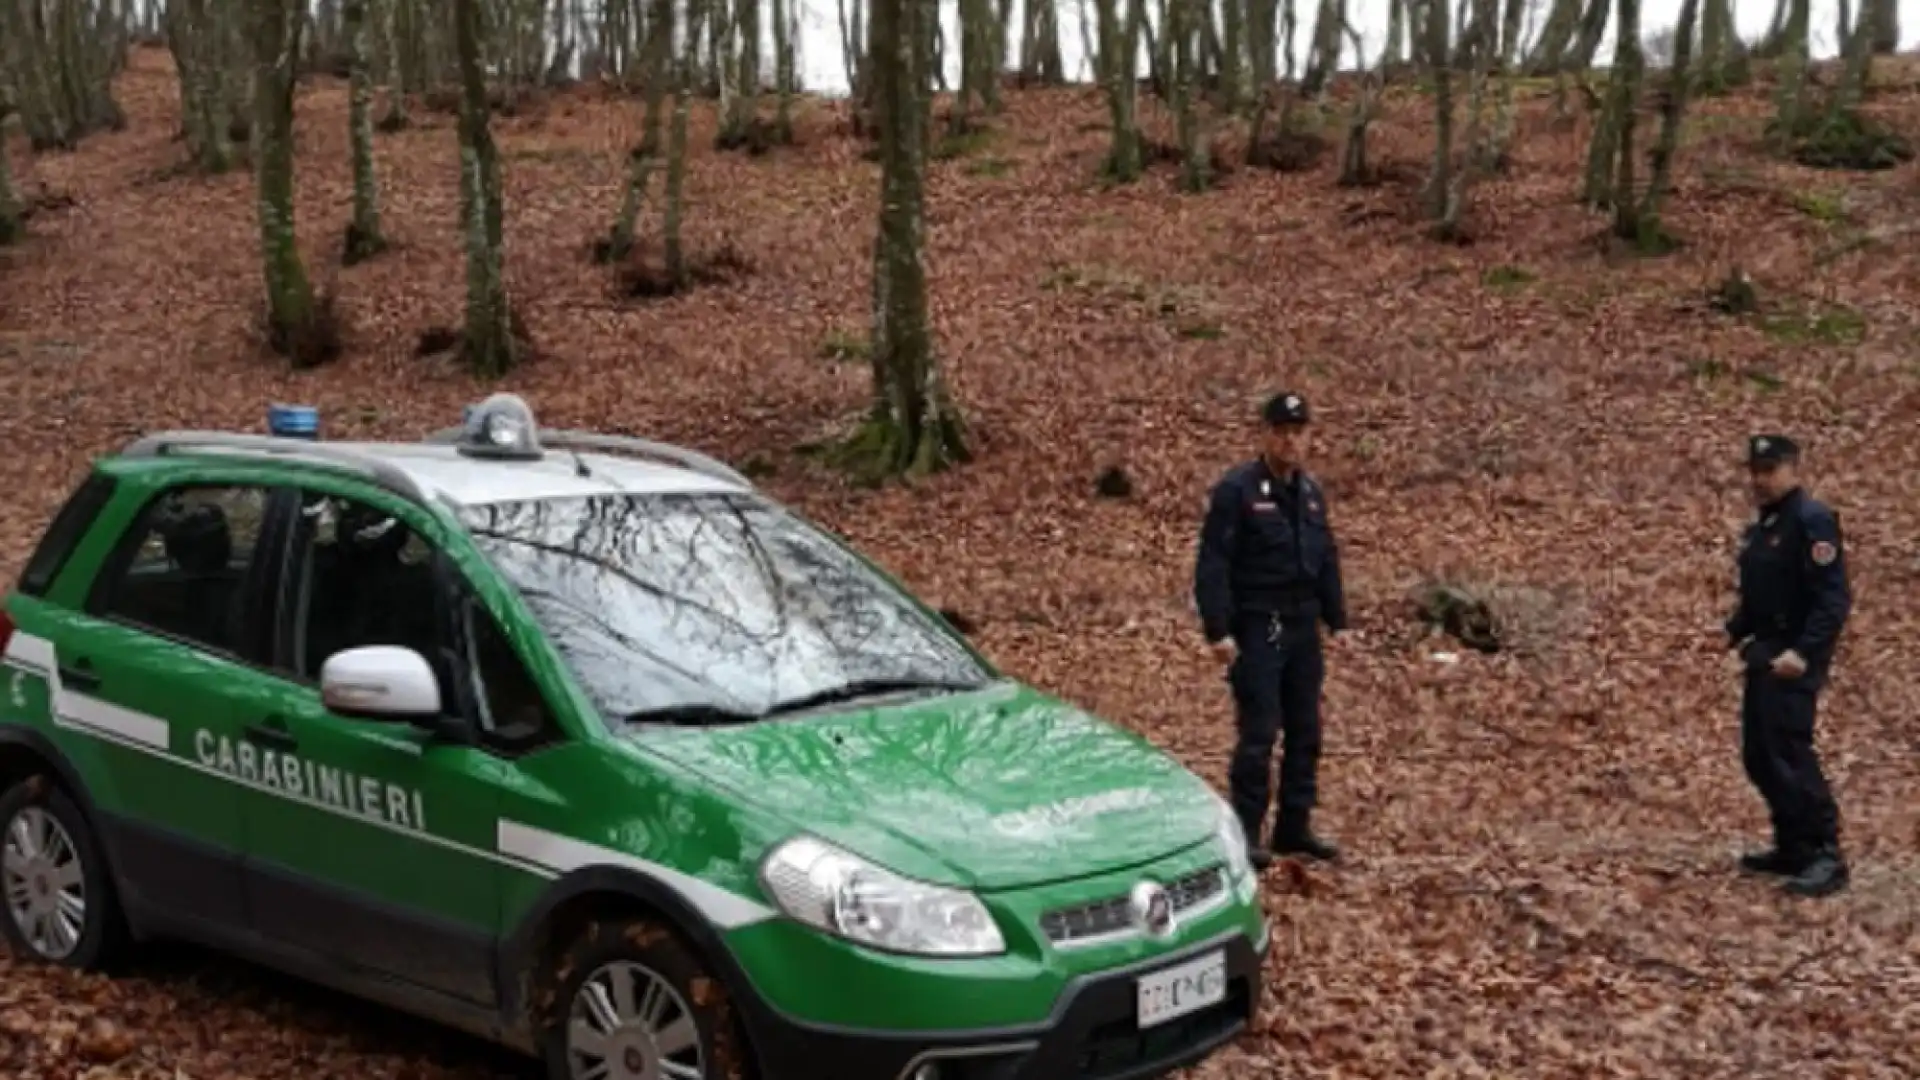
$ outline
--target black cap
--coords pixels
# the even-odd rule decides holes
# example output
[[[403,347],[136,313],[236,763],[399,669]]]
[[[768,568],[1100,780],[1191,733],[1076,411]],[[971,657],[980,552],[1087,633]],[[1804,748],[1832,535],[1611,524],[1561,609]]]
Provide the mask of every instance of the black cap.
[[[1263,421],[1270,427],[1308,423],[1310,419],[1309,408],[1304,397],[1293,391],[1283,391],[1270,398],[1262,410]]]
[[[1800,451],[1798,445],[1789,437],[1779,434],[1757,434],[1749,438],[1747,460],[1748,467],[1769,467],[1798,460]]]

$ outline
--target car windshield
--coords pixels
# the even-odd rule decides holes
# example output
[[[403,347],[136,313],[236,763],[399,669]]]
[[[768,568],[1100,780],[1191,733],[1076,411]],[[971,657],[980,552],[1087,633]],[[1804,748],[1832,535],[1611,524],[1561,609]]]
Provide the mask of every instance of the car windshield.
[[[776,504],[752,493],[653,493],[529,500],[468,507],[460,513],[480,550],[515,588],[608,722],[733,723],[818,704],[892,690],[973,688],[994,678],[943,620],[925,613],[898,588],[821,530]]]

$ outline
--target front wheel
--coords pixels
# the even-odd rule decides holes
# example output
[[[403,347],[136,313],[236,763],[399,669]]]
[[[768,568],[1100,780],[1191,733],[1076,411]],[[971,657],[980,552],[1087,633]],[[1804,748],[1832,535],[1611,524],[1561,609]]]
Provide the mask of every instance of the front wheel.
[[[62,790],[43,776],[32,776],[0,794],[0,897],[5,909],[0,930],[15,957],[86,970],[99,970],[116,958],[125,937],[116,895],[99,845],[82,812]]]
[[[752,1075],[725,988],[677,937],[652,921],[596,922],[573,944],[555,966],[556,990],[542,1042],[548,1080],[742,1080]]]

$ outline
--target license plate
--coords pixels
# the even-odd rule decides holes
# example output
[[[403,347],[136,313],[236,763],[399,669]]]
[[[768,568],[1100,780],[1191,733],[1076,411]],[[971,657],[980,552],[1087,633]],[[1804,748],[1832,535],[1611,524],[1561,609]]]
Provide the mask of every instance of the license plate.
[[[1217,951],[1197,959],[1140,977],[1137,982],[1138,1026],[1144,1029],[1168,1022],[1225,1000],[1228,980],[1224,951]]]

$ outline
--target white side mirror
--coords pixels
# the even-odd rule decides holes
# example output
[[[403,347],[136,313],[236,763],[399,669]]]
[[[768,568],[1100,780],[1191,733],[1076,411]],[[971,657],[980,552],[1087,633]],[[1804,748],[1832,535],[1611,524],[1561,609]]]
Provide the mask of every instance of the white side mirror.
[[[379,645],[351,648],[330,655],[323,664],[320,678],[322,699],[328,709],[342,715],[411,720],[439,716],[442,706],[438,681],[426,659],[414,650],[403,646]]]

